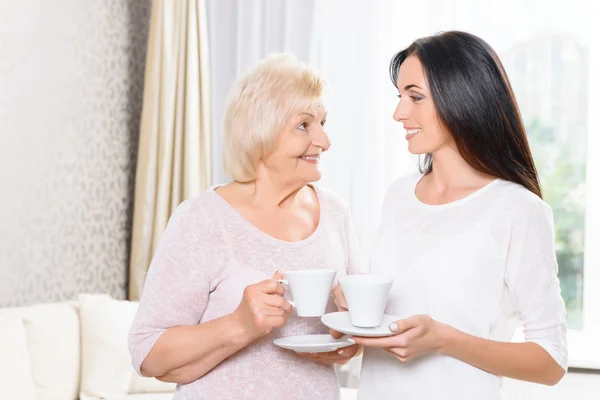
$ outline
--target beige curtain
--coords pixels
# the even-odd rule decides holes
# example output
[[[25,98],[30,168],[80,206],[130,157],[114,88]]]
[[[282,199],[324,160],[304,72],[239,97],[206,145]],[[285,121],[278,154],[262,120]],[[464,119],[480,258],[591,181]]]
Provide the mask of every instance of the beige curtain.
[[[211,169],[211,152],[209,114],[209,66],[206,9],[204,0],[155,0],[153,4],[145,76],[144,97],[136,175],[129,281],[129,300],[139,299],[148,267],[171,214],[182,201],[202,191],[210,185]]]

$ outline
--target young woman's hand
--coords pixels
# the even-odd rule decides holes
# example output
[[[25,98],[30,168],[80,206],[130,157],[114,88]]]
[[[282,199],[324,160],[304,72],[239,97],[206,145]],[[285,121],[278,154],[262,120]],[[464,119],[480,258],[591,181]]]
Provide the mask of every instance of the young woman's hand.
[[[392,336],[380,338],[353,337],[356,343],[368,347],[381,348],[389,352],[402,362],[406,362],[428,353],[433,352],[437,352],[443,345],[444,332],[447,325],[442,324],[434,320],[429,315],[415,315],[408,318],[390,324],[390,330],[396,333]]]

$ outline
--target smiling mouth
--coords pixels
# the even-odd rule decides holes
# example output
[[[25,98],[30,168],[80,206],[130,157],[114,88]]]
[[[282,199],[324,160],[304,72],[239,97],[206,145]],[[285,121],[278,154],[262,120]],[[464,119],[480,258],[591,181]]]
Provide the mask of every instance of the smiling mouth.
[[[307,155],[299,157],[299,158],[305,161],[312,163],[318,163],[320,159],[320,156],[318,155]]]
[[[412,128],[410,129],[406,129],[406,137],[405,135],[406,140],[409,140],[416,136],[421,130],[420,128],[416,128],[412,129]]]

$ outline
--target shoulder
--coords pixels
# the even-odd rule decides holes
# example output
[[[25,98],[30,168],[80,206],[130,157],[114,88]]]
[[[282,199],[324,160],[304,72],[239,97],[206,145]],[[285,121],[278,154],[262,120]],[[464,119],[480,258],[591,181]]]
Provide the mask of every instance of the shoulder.
[[[384,200],[384,209],[392,204],[396,204],[403,199],[413,194],[415,187],[420,180],[423,176],[423,174],[419,172],[413,172],[398,178],[392,182],[386,193]]]
[[[223,207],[217,195],[212,188],[204,191],[184,201],[175,209],[170,218],[173,223],[177,221],[190,223],[197,227],[200,224],[206,224],[217,217]]]
[[[513,182],[503,180],[499,180],[494,189],[493,194],[502,206],[504,213],[513,218],[521,221],[542,220],[553,220],[552,207],[541,198],[523,186]]]
[[[515,209],[525,213],[530,212],[544,212],[551,211],[550,206],[541,198],[520,184],[503,180],[499,180],[497,187],[497,195],[501,197],[504,202]]]
[[[318,186],[315,185],[313,186],[317,192],[322,198],[328,207],[338,209],[347,210],[348,206],[347,202],[338,194],[328,189],[322,188]]]
[[[348,204],[341,196],[336,193],[332,191],[313,184],[313,186],[319,197],[321,201],[322,205],[322,211],[328,214],[344,216],[349,215],[349,208]]]
[[[387,196],[391,196],[403,193],[412,193],[416,185],[420,180],[423,176],[423,174],[419,172],[413,172],[398,178],[392,182],[387,192]]]

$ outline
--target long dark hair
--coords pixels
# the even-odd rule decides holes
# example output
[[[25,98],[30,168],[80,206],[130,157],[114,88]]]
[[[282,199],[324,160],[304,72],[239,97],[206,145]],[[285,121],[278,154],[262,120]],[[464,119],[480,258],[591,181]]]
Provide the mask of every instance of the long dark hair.
[[[495,51],[483,40],[475,35],[458,31],[451,31],[419,39],[393,57],[389,67],[391,80],[396,87],[400,67],[407,57],[414,55],[420,60],[430,87],[433,101],[439,118],[453,139],[461,156],[475,169],[489,175],[520,184],[541,198],[541,190],[538,176],[514,94],[506,73]],[[421,167],[421,172],[427,174],[432,171],[432,154],[427,154]]]

